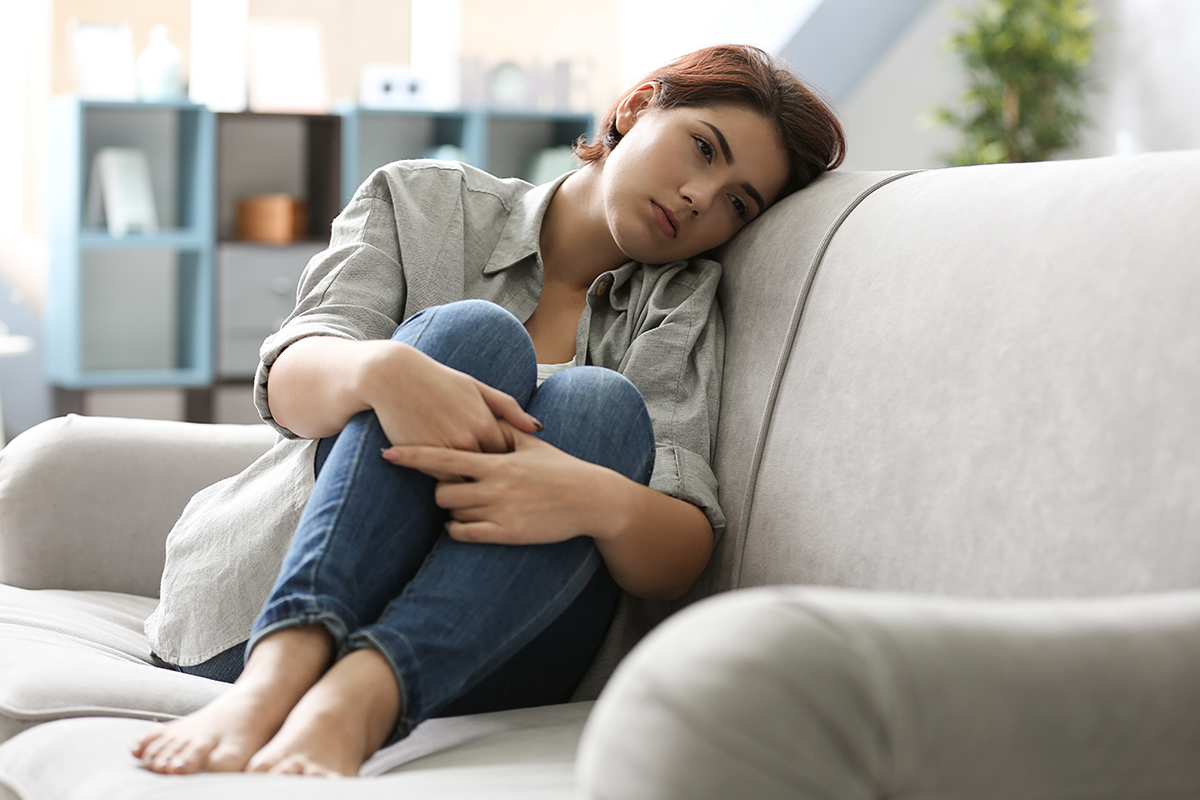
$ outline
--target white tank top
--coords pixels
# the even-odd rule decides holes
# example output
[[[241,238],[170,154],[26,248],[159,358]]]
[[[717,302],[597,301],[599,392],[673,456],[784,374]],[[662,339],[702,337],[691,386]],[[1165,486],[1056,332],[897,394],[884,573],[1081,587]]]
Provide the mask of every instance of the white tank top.
[[[552,375],[564,369],[574,365],[574,360],[557,364],[537,364],[537,381],[536,385],[540,387],[542,383]]]

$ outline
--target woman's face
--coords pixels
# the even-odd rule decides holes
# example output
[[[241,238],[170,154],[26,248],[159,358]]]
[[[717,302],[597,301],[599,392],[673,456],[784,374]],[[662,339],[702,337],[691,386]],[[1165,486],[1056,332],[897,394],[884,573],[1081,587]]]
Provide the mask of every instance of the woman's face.
[[[659,264],[690,258],[726,242],[780,196],[789,164],[772,121],[740,106],[651,108],[634,93],[618,114],[617,127],[624,137],[605,158],[603,199],[608,226],[619,248],[629,258],[646,263]]]

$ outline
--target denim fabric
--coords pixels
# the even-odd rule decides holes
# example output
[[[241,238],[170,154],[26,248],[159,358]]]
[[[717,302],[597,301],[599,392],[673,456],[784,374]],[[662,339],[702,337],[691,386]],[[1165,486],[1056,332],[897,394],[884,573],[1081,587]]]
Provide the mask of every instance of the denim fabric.
[[[448,708],[477,711],[561,701],[569,695],[602,640],[618,593],[590,537],[577,537],[553,544],[521,546],[463,543],[452,540],[443,529],[448,515],[433,502],[434,479],[383,460],[379,450],[389,445],[372,411],[357,414],[334,441],[318,449],[326,457],[275,586],[255,625],[246,652],[266,634],[297,625],[322,624],[333,634],[340,655],[365,646],[378,649],[394,669],[404,703],[396,735]],[[636,388],[617,372],[597,367],[577,367],[558,372],[537,389],[534,348],[522,325],[509,313],[486,301],[465,301],[425,310],[401,325],[394,337],[513,396],[546,426],[541,438],[574,456],[608,467],[645,484],[654,468],[653,428]],[[553,632],[553,642],[538,636]]]

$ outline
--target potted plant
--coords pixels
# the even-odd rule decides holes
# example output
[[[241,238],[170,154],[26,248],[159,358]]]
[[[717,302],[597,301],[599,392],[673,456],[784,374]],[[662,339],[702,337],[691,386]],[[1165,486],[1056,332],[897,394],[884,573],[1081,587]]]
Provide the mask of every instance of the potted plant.
[[[935,121],[957,127],[962,133],[958,147],[946,157],[951,165],[1011,162],[1041,161],[1078,143],[1080,130],[1087,120],[1084,104],[1087,73],[1093,54],[1093,28],[1097,17],[1091,0],[980,0],[971,11],[958,9],[967,26],[949,39],[948,46],[961,59],[969,78],[962,100],[963,110],[940,108],[933,110]]]

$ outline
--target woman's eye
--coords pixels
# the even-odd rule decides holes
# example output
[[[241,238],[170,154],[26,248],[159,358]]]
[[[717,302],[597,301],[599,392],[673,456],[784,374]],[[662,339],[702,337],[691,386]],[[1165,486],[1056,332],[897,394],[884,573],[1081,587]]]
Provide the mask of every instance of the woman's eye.
[[[735,211],[739,217],[745,217],[749,211],[749,207],[741,198],[736,195],[729,195],[730,199]]]
[[[698,136],[693,136],[694,139],[701,153],[707,162],[711,163],[715,154],[715,150],[709,142],[703,138]]]

